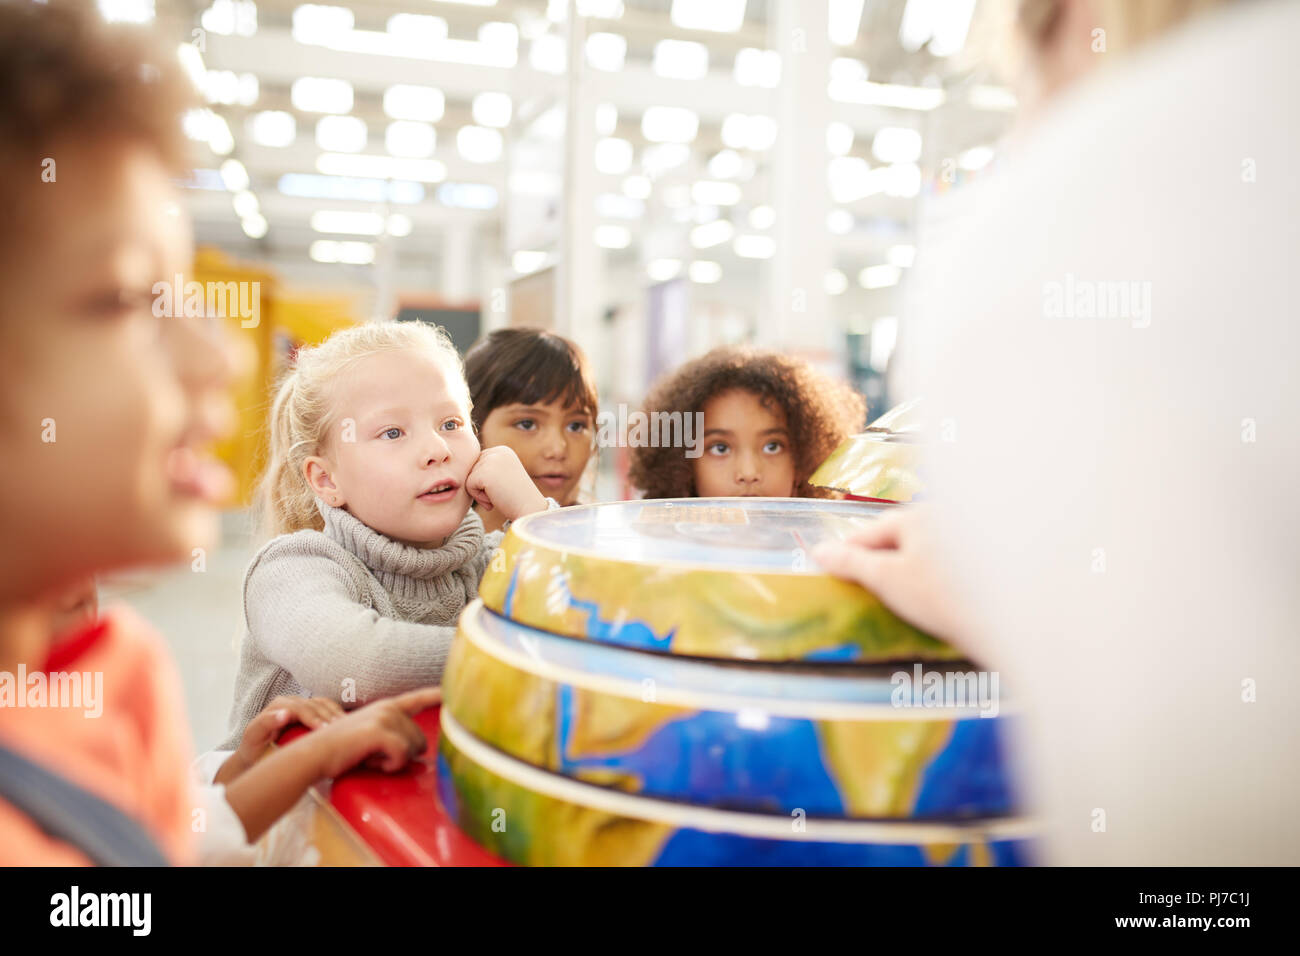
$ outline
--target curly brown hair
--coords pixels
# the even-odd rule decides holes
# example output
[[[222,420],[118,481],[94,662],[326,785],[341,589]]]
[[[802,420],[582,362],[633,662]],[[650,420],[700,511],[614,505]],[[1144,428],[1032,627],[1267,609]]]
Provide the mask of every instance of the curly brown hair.
[[[818,465],[851,434],[863,430],[866,416],[866,401],[849,386],[815,369],[809,362],[774,351],[743,347],[721,347],[685,364],[656,383],[644,401],[647,416],[659,412],[698,413],[712,397],[736,389],[751,392],[770,408],[779,408],[785,415],[795,461],[796,497],[824,497],[829,493],[809,485],[807,480]],[[649,498],[696,497],[693,466],[681,447],[633,447],[631,452],[630,481]]]

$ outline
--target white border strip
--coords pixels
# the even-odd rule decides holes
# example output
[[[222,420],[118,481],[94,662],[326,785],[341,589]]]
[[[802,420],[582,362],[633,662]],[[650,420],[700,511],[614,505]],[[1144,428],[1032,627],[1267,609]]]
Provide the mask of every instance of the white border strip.
[[[905,845],[982,842],[1034,838],[1039,830],[1028,818],[982,819],[966,824],[946,824],[805,819],[803,831],[795,831],[792,819],[672,803],[611,790],[542,771],[507,756],[472,737],[443,707],[441,711],[441,730],[456,749],[480,767],[516,785],[554,799],[614,815],[696,830],[796,842]]]
[[[1017,713],[1016,709],[999,700],[997,717],[984,718],[977,707],[896,707],[889,703],[848,703],[811,700],[784,700],[685,690],[664,686],[656,681],[654,703],[690,709],[729,712],[747,710],[800,719],[821,720],[906,722],[938,720],[947,721],[974,719],[996,720]],[[510,667],[555,682],[637,701],[643,700],[643,686],[635,680],[590,673],[556,664],[542,657],[504,647],[488,635],[478,621],[478,614],[496,614],[486,607],[480,598],[465,607],[460,618],[460,631],[476,648]],[[547,635],[557,640],[586,642],[613,652],[632,654],[654,653],[577,638]],[[665,658],[665,663],[691,667],[708,667],[708,659],[682,658]],[[509,625],[533,631],[538,629],[505,619]]]

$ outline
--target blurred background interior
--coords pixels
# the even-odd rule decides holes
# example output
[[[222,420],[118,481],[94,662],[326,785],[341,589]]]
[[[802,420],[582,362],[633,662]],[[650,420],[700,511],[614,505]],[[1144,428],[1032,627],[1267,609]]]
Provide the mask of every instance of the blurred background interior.
[[[152,24],[167,36],[206,103],[185,117],[197,168],[185,191],[198,245],[194,279],[260,283],[259,323],[240,332],[257,357],[240,389],[241,429],[224,447],[246,506],[259,463],[269,388],[295,349],[359,321],[394,318],[443,324],[462,351],[487,331],[509,324],[547,327],[575,339],[592,359],[604,408],[637,407],[655,376],[720,344],[751,343],[796,353],[850,380],[866,396],[872,419],[903,397],[890,372],[912,262],[958,213],[966,188],[986,171],[1016,111],[1016,98],[987,67],[999,0],[412,0],[321,5],[281,0],[97,0],[106,19]],[[106,582],[106,598],[126,596],[169,636],[182,668],[198,748],[207,749],[222,735],[235,667],[243,571],[255,547],[245,509],[228,514],[225,545],[202,566]],[[592,491],[598,499],[629,497],[620,450],[603,449]]]

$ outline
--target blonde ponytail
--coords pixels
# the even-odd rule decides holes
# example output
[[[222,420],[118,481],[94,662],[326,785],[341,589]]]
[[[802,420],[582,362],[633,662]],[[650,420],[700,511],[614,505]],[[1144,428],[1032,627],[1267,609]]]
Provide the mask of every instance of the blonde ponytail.
[[[315,497],[303,474],[303,462],[310,452],[296,441],[295,435],[300,433],[302,413],[295,416],[294,395],[298,374],[296,370],[287,374],[280,383],[270,413],[270,452],[268,464],[262,480],[259,495],[264,533],[269,537],[307,528],[320,529],[323,525],[315,504]],[[300,420],[295,428],[295,417]]]
[[[257,502],[262,530],[268,538],[307,529],[322,530],[323,523],[312,488],[306,480],[304,465],[308,458],[321,453],[334,419],[331,386],[349,365],[367,356],[387,351],[417,349],[427,351],[442,365],[449,385],[464,402],[468,414],[470,401],[460,357],[443,329],[418,322],[373,322],[337,332],[319,346],[299,349],[295,367],[282,378],[272,403],[268,424],[270,436],[268,463],[258,487]]]

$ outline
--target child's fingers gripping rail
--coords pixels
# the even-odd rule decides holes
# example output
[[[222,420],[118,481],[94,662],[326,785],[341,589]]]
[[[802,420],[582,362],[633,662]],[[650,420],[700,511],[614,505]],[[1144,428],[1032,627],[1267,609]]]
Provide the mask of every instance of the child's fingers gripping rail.
[[[359,764],[387,772],[397,771],[424,752],[428,741],[411,716],[441,702],[441,688],[427,687],[383,699],[361,707],[318,732],[322,748],[326,748],[325,776],[334,777]]]

